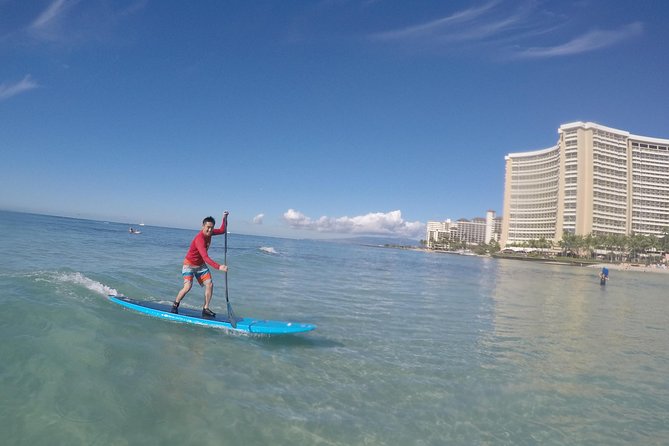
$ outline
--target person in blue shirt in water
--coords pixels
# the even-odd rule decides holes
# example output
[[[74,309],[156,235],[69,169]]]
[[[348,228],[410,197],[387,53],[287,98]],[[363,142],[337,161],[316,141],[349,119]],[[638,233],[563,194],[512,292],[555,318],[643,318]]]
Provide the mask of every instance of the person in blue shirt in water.
[[[608,280],[609,272],[608,268],[604,267],[603,267],[599,275],[600,279],[600,285],[605,285],[607,280]]]

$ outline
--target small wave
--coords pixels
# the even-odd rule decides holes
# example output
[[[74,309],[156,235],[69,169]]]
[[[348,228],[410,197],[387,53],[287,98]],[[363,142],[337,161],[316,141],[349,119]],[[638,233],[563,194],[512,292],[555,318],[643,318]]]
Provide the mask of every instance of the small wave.
[[[60,273],[55,276],[56,280],[65,283],[70,283],[84,286],[86,288],[96,293],[104,296],[113,295],[118,295],[119,293],[114,289],[108,286],[89,278],[78,272],[74,272],[72,273]]]
[[[278,252],[272,247],[260,247],[259,250],[266,253],[271,254],[278,254]]]

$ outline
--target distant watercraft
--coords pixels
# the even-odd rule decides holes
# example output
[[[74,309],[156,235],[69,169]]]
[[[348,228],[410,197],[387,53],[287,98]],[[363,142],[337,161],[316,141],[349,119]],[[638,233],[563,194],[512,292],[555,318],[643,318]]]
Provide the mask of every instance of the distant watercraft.
[[[129,229],[129,233],[134,234],[141,234],[141,231],[139,230],[133,229],[135,228],[130,227]]]

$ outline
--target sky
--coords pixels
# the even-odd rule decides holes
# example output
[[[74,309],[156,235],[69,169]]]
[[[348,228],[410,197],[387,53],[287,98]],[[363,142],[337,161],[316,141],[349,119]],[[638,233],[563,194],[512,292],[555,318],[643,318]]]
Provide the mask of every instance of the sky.
[[[669,139],[669,1],[576,0],[389,1],[383,0],[244,1],[98,0],[0,0],[0,209],[161,226],[199,229],[203,217],[229,211],[230,232],[294,238],[321,238],[377,235],[424,239],[426,221],[480,217],[489,209],[502,215],[505,154],[542,149],[556,144],[560,124],[588,121],[650,137]]]

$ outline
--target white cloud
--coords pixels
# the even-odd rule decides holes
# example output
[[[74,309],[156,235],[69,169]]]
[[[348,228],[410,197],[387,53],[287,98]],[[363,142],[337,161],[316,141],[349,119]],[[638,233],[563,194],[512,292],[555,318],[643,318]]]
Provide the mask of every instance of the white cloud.
[[[265,216],[265,214],[261,213],[257,215],[252,219],[253,224],[262,224]]]
[[[55,0],[50,4],[48,8],[43,11],[32,23],[31,28],[36,29],[41,29],[48,26],[53,23],[57,21],[62,15],[68,6],[68,2],[65,0]]]
[[[290,209],[283,214],[284,221],[291,227],[298,229],[314,230],[320,232],[355,234],[384,235],[390,235],[406,237],[418,237],[424,234],[425,225],[419,221],[411,222],[403,220],[399,210],[383,213],[369,213],[365,215],[352,217],[331,217],[323,216],[315,220],[294,209]]]
[[[595,29],[578,36],[569,36],[567,28],[576,29],[575,21],[579,18],[554,13],[544,8],[546,4],[530,1],[522,1],[515,4],[493,0],[480,6],[462,10],[443,17],[425,22],[371,35],[372,40],[383,42],[414,51],[455,51],[459,53],[467,52],[481,54],[483,49],[494,52],[498,57],[519,59],[555,57],[573,55],[597,50],[618,44],[643,32],[643,24],[637,21],[615,30],[601,30]],[[537,46],[537,36],[555,37],[568,42],[553,46]]]
[[[109,2],[105,0],[51,0],[48,5],[30,24],[25,30],[30,36],[38,42],[47,42],[57,44],[79,44],[89,42],[93,40],[103,40],[115,35],[113,31],[116,26],[126,18],[142,11],[147,4],[147,0],[133,0],[126,2]]]
[[[400,29],[376,34],[371,37],[381,40],[395,40],[411,38],[433,37],[434,35],[441,34],[448,31],[454,25],[465,23],[469,23],[482,15],[498,3],[496,0],[477,8],[472,8],[455,13],[449,16],[444,17],[421,24],[407,27]]]
[[[26,75],[22,80],[14,84],[8,84],[4,83],[0,84],[0,101],[6,100],[11,97],[38,87],[39,85],[34,81],[32,79],[30,75]]]
[[[643,25],[639,22],[634,22],[618,30],[610,31],[603,31],[599,30],[591,31],[566,43],[560,45],[549,47],[541,47],[529,48],[516,54],[518,57],[527,58],[534,58],[562,56],[584,53],[611,46],[635,36],[641,34],[643,30]]]
[[[386,32],[378,33],[371,36],[373,40],[391,42],[399,44],[422,48],[447,49],[451,47],[460,48],[463,42],[476,43],[499,39],[514,29],[525,29],[529,27],[528,23],[532,10],[532,6],[521,6],[513,10],[506,7],[502,8],[495,8],[501,3],[495,0],[478,7],[456,12],[448,16],[420,24]]]

